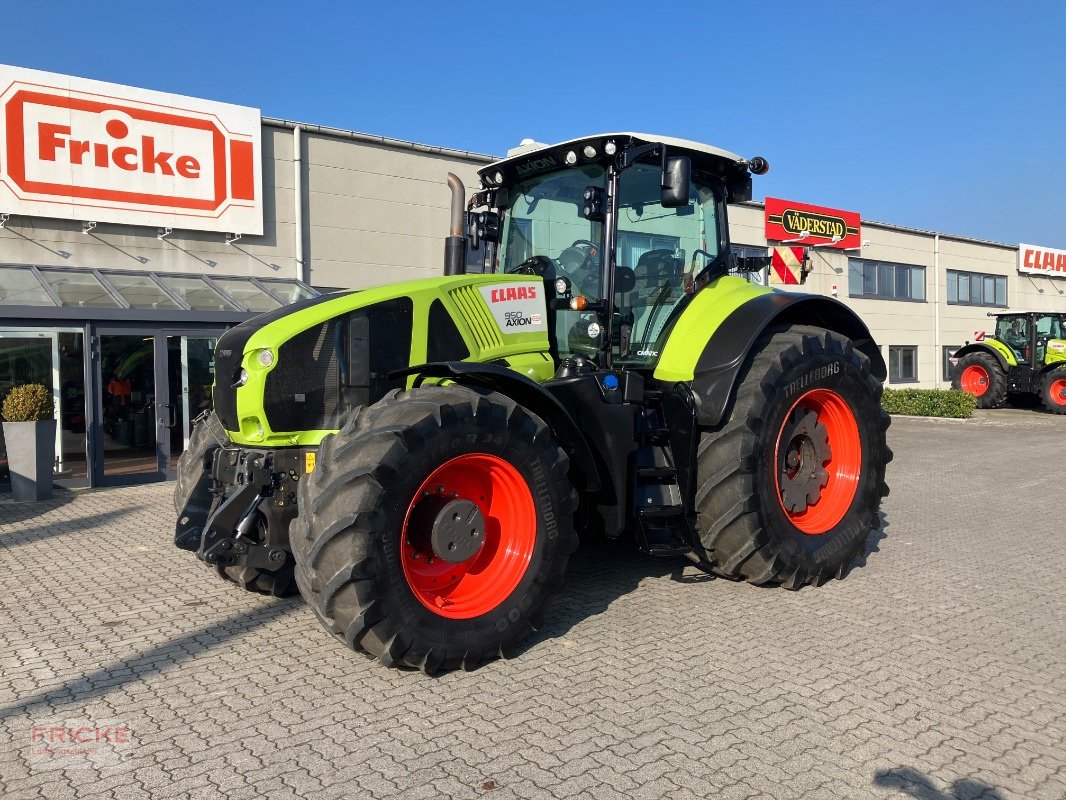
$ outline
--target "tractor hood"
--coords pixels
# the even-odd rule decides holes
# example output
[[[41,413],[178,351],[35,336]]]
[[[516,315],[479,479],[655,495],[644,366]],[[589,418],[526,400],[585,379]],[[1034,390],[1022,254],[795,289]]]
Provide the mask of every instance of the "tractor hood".
[[[529,378],[543,379],[550,367],[545,287],[541,279],[523,275],[478,274],[431,278],[312,298],[248,320],[223,334],[216,347],[214,406],[232,441],[245,445],[277,447],[317,444],[326,434],[339,428],[355,407],[374,402],[390,389],[401,388],[414,378],[392,376],[410,366],[441,360],[499,361],[521,363]]]

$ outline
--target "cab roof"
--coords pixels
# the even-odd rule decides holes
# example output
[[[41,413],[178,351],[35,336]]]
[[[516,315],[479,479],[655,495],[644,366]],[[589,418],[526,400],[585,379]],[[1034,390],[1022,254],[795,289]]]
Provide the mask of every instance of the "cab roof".
[[[585,136],[555,144],[547,144],[526,140],[518,147],[510,150],[507,157],[496,161],[478,170],[480,177],[493,176],[497,171],[506,175],[516,171],[519,177],[565,166],[562,156],[572,149],[578,153],[579,163],[597,159],[603,154],[603,145],[612,140],[619,146],[637,144],[663,143],[673,154],[690,156],[697,167],[702,163],[713,162],[720,165],[723,161],[739,167],[746,165],[746,160],[738,154],[699,142],[661,135],[631,132],[616,132]],[[596,154],[590,158],[584,155],[583,150],[588,144],[596,149]]]

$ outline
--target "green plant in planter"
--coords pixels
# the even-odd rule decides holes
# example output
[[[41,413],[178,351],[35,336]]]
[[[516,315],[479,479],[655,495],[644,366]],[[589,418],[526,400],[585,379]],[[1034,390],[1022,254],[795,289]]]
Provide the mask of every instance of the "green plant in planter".
[[[24,384],[13,388],[3,401],[2,410],[4,419],[9,422],[33,422],[46,420],[54,418],[54,402],[52,394],[46,387],[40,384]]]

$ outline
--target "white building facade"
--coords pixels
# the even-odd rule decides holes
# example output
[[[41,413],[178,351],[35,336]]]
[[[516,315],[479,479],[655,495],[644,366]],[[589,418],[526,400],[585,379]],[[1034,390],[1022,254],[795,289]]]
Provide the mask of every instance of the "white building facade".
[[[226,326],[331,289],[358,288],[441,274],[450,200],[445,174],[453,172],[473,191],[477,169],[495,159],[486,155],[264,117],[258,110],[0,65],[0,393],[18,383],[43,382],[56,399],[58,475],[71,485],[103,485],[169,478],[197,414],[210,404],[214,341]],[[946,355],[989,325],[988,311],[1066,310],[1066,254],[1046,247],[998,243],[859,220],[858,212],[845,212],[847,240],[783,235],[767,205],[747,202],[731,208],[731,240],[749,255],[783,243],[810,246],[810,272],[800,290],[835,296],[862,316],[883,348],[892,386],[947,386]],[[6,455],[0,450],[0,485],[6,478]]]

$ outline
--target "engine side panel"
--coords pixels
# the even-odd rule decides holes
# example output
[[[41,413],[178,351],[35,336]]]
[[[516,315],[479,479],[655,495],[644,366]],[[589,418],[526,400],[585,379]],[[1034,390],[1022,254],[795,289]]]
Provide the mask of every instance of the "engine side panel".
[[[503,364],[538,382],[551,378],[555,365],[549,353],[548,320],[542,280],[520,275],[463,275],[428,279],[317,298],[316,302],[257,317],[231,330],[219,339],[215,381],[215,405],[233,443],[261,447],[313,446],[338,427],[353,407],[375,400],[390,389],[409,385],[414,378],[388,378],[390,372],[429,361],[428,353],[454,352],[465,360]]]

